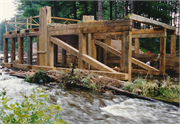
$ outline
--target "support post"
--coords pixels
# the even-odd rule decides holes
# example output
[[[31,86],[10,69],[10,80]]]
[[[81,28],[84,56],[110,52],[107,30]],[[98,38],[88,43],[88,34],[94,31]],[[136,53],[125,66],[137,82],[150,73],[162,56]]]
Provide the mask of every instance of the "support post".
[[[4,38],[3,37],[3,41],[4,53],[4,62],[7,63],[8,63],[8,39]]]
[[[17,23],[16,18],[16,14],[14,14],[15,18],[15,31],[17,31]]]
[[[27,29],[29,29],[28,20],[27,18]]]
[[[32,64],[32,37],[28,36],[27,39],[27,64],[33,65]]]
[[[48,59],[49,61],[50,55],[50,41],[48,39],[47,29],[47,25],[51,23],[51,7],[45,6],[44,8],[40,8],[39,15],[39,20],[40,26],[39,30],[40,28],[39,35],[39,50],[42,51],[46,51],[43,53],[39,53],[39,65],[44,66],[48,66],[49,64]]]
[[[18,37],[18,57],[19,61],[18,59],[19,63],[19,64],[23,64],[24,60],[23,59],[23,37]]]
[[[12,64],[15,59],[15,38],[11,38],[11,62]]]
[[[53,67],[54,67],[54,43],[50,42],[50,60],[49,58],[50,62],[50,66]],[[49,35],[49,39],[50,41],[50,37]]]
[[[7,22],[5,18],[5,30],[7,33]]]
[[[65,49],[62,49],[62,66],[65,66],[67,64],[66,51]],[[64,42],[66,42],[65,40]]]
[[[175,58],[176,56],[176,36],[177,35],[173,34],[171,36],[171,44],[170,48],[171,46],[170,52],[170,56],[171,58]]]
[[[32,16],[30,16],[30,29],[32,29]]]
[[[37,36],[37,51],[39,51],[39,36]],[[37,65],[39,65],[39,54],[37,52]]]
[[[82,54],[86,54],[86,35],[85,35],[81,33],[80,35],[79,33],[79,53],[78,57],[79,55],[78,60],[78,68],[81,69],[85,69],[85,63],[82,59]]]
[[[88,33],[88,55],[92,57],[92,40],[91,42],[92,37],[91,33]],[[91,69],[90,63],[89,65],[88,63],[88,68],[86,69]]]
[[[106,66],[107,64],[107,50],[105,49],[103,49],[103,62]],[[103,40],[105,44],[107,44],[109,39],[105,39]]]
[[[128,73],[129,77],[128,78],[129,82],[131,82],[131,72],[132,62],[131,64],[132,59],[131,61],[132,53],[131,49],[132,47],[132,31],[124,31],[123,40],[123,44],[122,48],[123,47],[122,55],[123,61],[122,59],[123,63],[122,62],[123,66],[123,71],[124,73]]]
[[[166,71],[165,67],[166,63],[165,64],[166,60],[166,37],[161,37],[160,40],[160,57],[159,70],[161,75],[165,75],[165,69]]]
[[[139,54],[139,38],[135,38],[135,54]]]

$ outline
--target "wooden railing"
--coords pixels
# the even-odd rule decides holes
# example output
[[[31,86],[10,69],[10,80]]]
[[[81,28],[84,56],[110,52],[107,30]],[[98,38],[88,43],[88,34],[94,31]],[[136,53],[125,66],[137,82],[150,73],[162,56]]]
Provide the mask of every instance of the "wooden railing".
[[[18,29],[23,29],[22,26],[26,25],[26,29],[32,29],[32,26],[39,26],[39,24],[35,19],[35,18],[39,18],[39,16],[32,16],[25,18],[16,19],[16,15],[15,14],[15,19],[11,20],[5,20],[5,30],[7,33],[7,24],[8,24],[15,29],[16,32]],[[66,21],[62,24],[70,23],[68,24],[71,24],[70,21],[77,22],[81,21],[80,20],[72,19],[65,18],[55,17],[51,17],[52,24],[53,23],[54,23],[52,19],[62,20]],[[16,22],[19,21],[23,21],[21,20],[26,20],[23,22]]]

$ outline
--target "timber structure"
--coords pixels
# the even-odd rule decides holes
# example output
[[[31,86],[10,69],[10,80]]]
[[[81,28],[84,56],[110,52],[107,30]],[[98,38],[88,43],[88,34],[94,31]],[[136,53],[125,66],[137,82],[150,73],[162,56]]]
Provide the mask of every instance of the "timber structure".
[[[80,69],[85,69],[92,70],[94,73],[106,75],[106,76],[123,80],[127,80],[131,81],[131,73],[147,73],[148,69],[152,74],[159,75],[164,75],[167,70],[171,70],[175,72],[179,72],[179,60],[176,56],[176,33],[175,35],[176,27],[171,26],[154,20],[152,20],[135,14],[131,14],[124,19],[116,20],[98,20],[100,21],[93,20],[93,16],[83,16],[82,22],[78,20],[55,17],[51,17],[51,7],[46,6],[39,9],[39,16],[34,17],[39,19],[39,23],[34,20],[36,24],[28,23],[28,19],[33,20],[33,17],[27,18],[27,29],[22,30],[18,30],[15,27],[15,31],[11,31],[7,32],[3,35],[4,61],[3,65],[6,67],[13,67],[26,70],[32,69],[35,70],[43,68],[46,69],[69,70],[69,68],[62,68],[71,63],[72,63],[76,60],[73,58],[77,57],[76,66]],[[159,62],[154,62],[154,66],[151,66],[144,64],[149,60],[153,61],[157,58],[158,54],[139,54],[139,38],[152,38],[155,37],[160,37],[160,50],[159,69],[157,66]],[[32,64],[32,37],[37,37],[37,61],[36,66]],[[151,25],[152,29],[132,29],[132,23],[135,22]],[[111,46],[111,39],[121,40],[121,51],[116,49]],[[171,34],[171,45],[170,54],[166,54],[166,36]],[[24,54],[23,37],[27,37],[27,64],[24,64]],[[11,61],[8,62],[8,39],[11,39],[11,52],[10,50],[11,57]],[[15,61],[15,42],[18,41],[18,62]],[[55,23],[51,20],[56,19],[65,20],[64,24]],[[132,52],[132,43],[133,39],[135,42],[135,50],[136,51]],[[117,70],[113,69],[115,65],[120,68]],[[38,25],[38,28],[32,28],[32,25]],[[62,51],[60,54],[57,50],[61,47]],[[79,22],[71,24],[70,21]],[[61,57],[61,62],[58,61],[59,57]],[[68,53],[70,57],[68,61]],[[30,30],[28,27],[30,24]],[[59,56],[57,55],[62,54]]]

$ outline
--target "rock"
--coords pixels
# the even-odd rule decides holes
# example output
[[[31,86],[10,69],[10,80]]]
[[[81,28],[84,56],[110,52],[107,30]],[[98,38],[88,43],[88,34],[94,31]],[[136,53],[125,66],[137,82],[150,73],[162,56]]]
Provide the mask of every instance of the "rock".
[[[39,80],[39,84],[43,84],[43,80],[41,80],[43,79]]]
[[[114,94],[110,91],[105,91],[105,95],[112,95]]]
[[[13,71],[11,71],[10,74],[15,74],[15,72]]]

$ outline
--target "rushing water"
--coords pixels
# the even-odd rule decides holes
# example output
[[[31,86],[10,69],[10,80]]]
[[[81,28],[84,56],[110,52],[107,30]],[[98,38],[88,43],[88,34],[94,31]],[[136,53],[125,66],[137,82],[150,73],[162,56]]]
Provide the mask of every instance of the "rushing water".
[[[58,103],[63,109],[62,115],[62,119],[66,121],[71,124],[122,124],[127,123],[131,124],[138,123],[138,124],[145,123],[161,124],[163,123],[172,124],[176,124],[180,123],[180,111],[177,107],[160,102],[152,102],[144,100],[137,99],[133,99],[122,95],[114,96],[108,96],[78,89],[65,89],[47,88],[47,86],[45,92],[49,94],[51,100],[51,104],[55,104]],[[4,75],[0,75],[0,92],[3,87],[6,91],[6,95],[11,99],[10,103],[20,102],[24,99],[20,94],[31,94],[33,88],[39,87],[40,88],[45,87],[39,85],[27,83],[22,79],[2,74]]]

